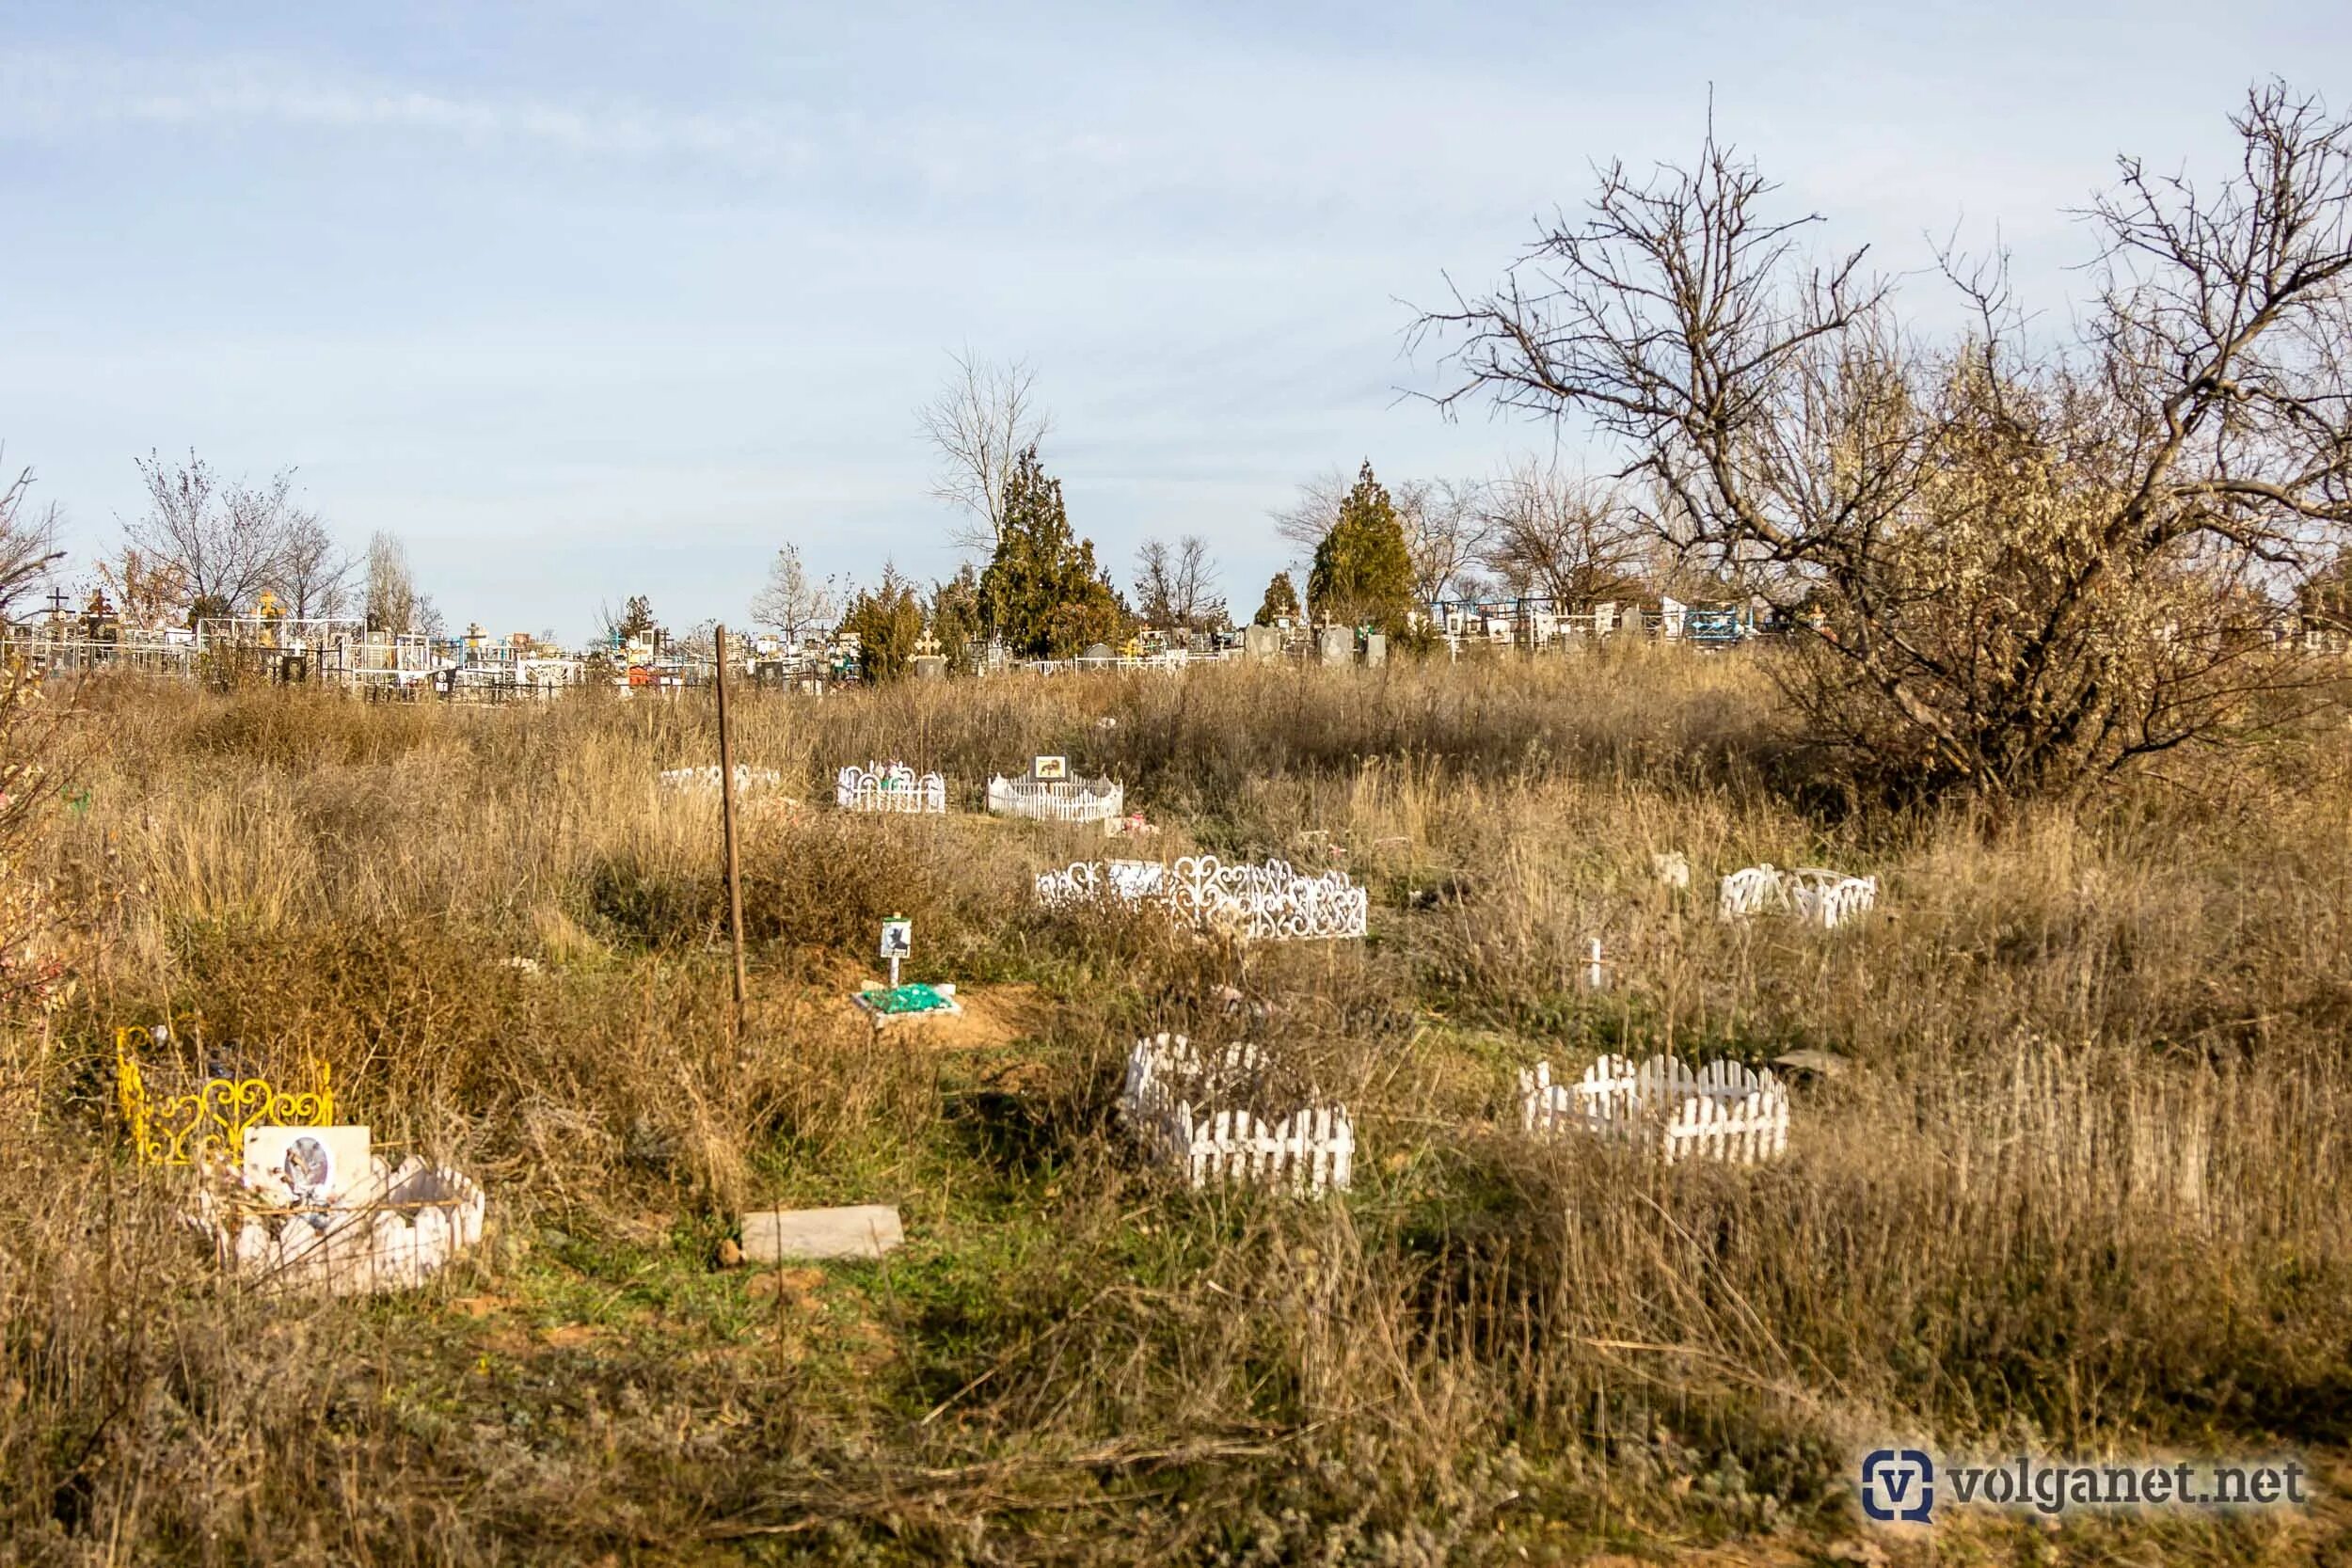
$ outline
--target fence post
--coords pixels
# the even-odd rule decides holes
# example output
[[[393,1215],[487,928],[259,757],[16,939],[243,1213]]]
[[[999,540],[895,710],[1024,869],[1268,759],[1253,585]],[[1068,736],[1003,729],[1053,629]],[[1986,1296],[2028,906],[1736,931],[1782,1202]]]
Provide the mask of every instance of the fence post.
[[[735,785],[726,671],[726,630],[723,624],[715,627],[716,684],[723,845],[733,963],[732,982],[733,1020],[737,1036],[740,1036],[746,995],[746,978],[735,800]]]

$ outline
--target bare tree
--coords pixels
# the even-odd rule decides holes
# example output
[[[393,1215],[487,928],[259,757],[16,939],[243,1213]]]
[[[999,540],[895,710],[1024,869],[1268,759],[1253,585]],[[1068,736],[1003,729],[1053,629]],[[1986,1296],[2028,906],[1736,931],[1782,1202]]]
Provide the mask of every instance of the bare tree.
[[[1035,388],[1036,372],[1025,361],[986,362],[968,352],[951,356],[954,369],[937,396],[918,411],[919,428],[937,452],[940,466],[933,482],[932,496],[960,509],[965,515],[951,529],[950,539],[960,548],[992,556],[1004,528],[1004,486],[1021,451],[1041,443],[1051,428],[1050,416],[1040,406]]]
[[[787,645],[797,647],[806,633],[830,626],[840,612],[839,596],[831,578],[822,583],[810,580],[797,545],[787,544],[780,547],[771,563],[766,583],[754,596],[750,608],[755,624],[777,630]]]
[[[294,509],[287,516],[274,587],[289,613],[298,619],[333,619],[349,613],[356,563],[339,546],[318,515],[306,509]]]
[[[1492,507],[1485,483],[1475,480],[1406,481],[1391,491],[1412,562],[1415,602],[1424,607],[1478,587],[1468,575],[1470,567],[1481,561],[1492,529]]]
[[[1638,510],[1621,500],[1613,486],[1531,460],[1523,460],[1488,488],[1488,533],[1483,562],[1514,596],[1549,598],[1564,611],[1622,595],[1650,575],[1654,537]]]
[[[33,589],[65,555],[55,546],[59,516],[54,502],[36,510],[29,497],[36,474],[26,467],[11,481],[0,484],[0,619],[8,618],[16,601]]]
[[[1976,327],[1949,347],[1926,348],[1899,327],[1883,288],[1860,280],[1860,250],[1816,267],[1798,255],[1795,222],[1763,215],[1772,187],[1709,132],[1695,166],[1637,179],[1613,165],[1581,223],[1551,225],[1497,292],[1422,317],[1420,328],[1457,335],[1461,379],[1440,402],[1482,391],[1507,406],[1587,417],[1661,499],[1652,524],[1743,570],[1821,625],[1785,673],[1816,733],[1887,788],[2075,791],[2139,758],[2267,721],[2296,674],[2260,654],[2280,579],[2352,529],[2352,125],[2275,84],[2253,91],[2236,117],[2240,167],[2211,195],[2123,159],[2122,184],[2085,216],[2102,240],[2102,301],[2082,343],[2066,352],[2028,345],[1998,267],[1945,266],[1977,309]]]
[[[280,470],[263,486],[224,482],[192,451],[184,465],[170,466],[152,451],[135,463],[147,491],[149,509],[143,517],[122,525],[126,550],[135,549],[151,567],[178,574],[189,596],[191,617],[236,614],[281,575],[290,530],[297,511],[293,502],[293,469]]]
[[[405,636],[420,631],[418,613],[420,602],[405,547],[396,535],[381,530],[371,536],[367,551],[364,578],[363,615],[367,630]]]
[[[1138,563],[1135,585],[1139,616],[1149,625],[1185,631],[1216,629],[1229,620],[1225,599],[1215,591],[1217,570],[1209,555],[1207,540],[1199,534],[1188,534],[1172,546],[1158,538],[1147,539],[1138,549]]]

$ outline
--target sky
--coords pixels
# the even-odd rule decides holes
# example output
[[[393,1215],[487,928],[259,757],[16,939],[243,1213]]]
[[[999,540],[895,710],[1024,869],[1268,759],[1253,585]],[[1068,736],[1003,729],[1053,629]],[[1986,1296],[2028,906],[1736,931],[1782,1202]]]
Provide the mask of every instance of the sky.
[[[1422,398],[1444,373],[1436,348],[1407,349],[1414,309],[1495,281],[1552,212],[1582,202],[1597,162],[1689,159],[1712,112],[1825,250],[1864,245],[1923,322],[1958,318],[1930,275],[1934,238],[2009,246],[2024,299],[2061,326],[2086,298],[2091,239],[2069,214],[2111,182],[2116,153],[2222,174],[2231,106],[2266,76],[2341,96],[2352,55],[2352,9],[2338,4],[1727,6],[1282,4],[967,6],[108,4],[13,0],[0,7],[0,444],[66,516],[70,587],[141,510],[135,458],[155,449],[258,479],[292,467],[302,497],[353,550],[390,531],[452,624],[587,636],[601,606],[644,592],[666,625],[740,620],[777,546],[796,543],[816,574],[948,576],[958,562],[916,417],[961,351],[1033,366],[1073,522],[1124,585],[1143,538],[1204,534],[1240,612],[1292,557],[1268,520],[1305,480],[1369,459],[1386,479],[1488,475],[1523,452],[1598,465],[1578,433],[1469,408],[1451,422]]]

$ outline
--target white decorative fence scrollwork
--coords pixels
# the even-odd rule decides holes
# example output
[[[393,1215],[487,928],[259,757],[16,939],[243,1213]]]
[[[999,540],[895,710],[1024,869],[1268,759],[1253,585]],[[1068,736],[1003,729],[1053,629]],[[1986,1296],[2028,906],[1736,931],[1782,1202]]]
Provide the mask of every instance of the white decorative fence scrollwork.
[[[1819,867],[1782,872],[1768,863],[1727,874],[1722,880],[1719,896],[1719,918],[1725,921],[1740,920],[1759,912],[1794,912],[1808,924],[1830,930],[1873,909],[1878,889],[1877,878],[1855,878]]]
[[[719,793],[723,770],[715,765],[663,770],[659,777],[660,785],[664,791]],[[739,763],[734,768],[734,786],[739,796],[764,789],[775,789],[781,785],[781,774],[773,768],[756,768]]]
[[[1271,1124],[1249,1110],[1217,1106],[1216,1101],[1246,1098],[1263,1075],[1266,1058],[1253,1044],[1233,1044],[1204,1060],[1184,1037],[1163,1034],[1137,1040],[1130,1055],[1120,1102],[1120,1115],[1157,1159],[1182,1173],[1195,1189],[1219,1180],[1282,1186],[1309,1194],[1348,1188],[1356,1139],[1344,1106],[1306,1106]]]
[[[1182,857],[1172,864],[1139,861],[1082,862],[1037,877],[1038,900],[1048,909],[1070,908],[1106,898],[1135,905],[1155,904],[1165,909],[1171,919],[1197,929],[1225,930],[1246,940],[1327,940],[1362,937],[1366,931],[1369,894],[1338,870],[1306,877],[1278,859],[1258,864],[1224,865],[1213,856]]]
[[[1112,781],[1009,779],[999,775],[989,782],[986,803],[991,814],[1041,820],[1075,823],[1097,822],[1115,823],[1124,815],[1123,786]]]
[[[875,763],[863,769],[853,765],[842,767],[836,777],[835,802],[840,809],[859,812],[921,814],[945,814],[946,789],[942,775],[932,772],[917,775],[911,767],[895,762],[885,765]]]
[[[1619,1055],[1599,1057],[1575,1084],[1554,1083],[1548,1061],[1519,1074],[1523,1128],[1536,1136],[1578,1132],[1623,1141],[1657,1151],[1668,1164],[1694,1158],[1751,1165],[1785,1152],[1788,1127],[1788,1089],[1772,1074],[1721,1058],[1696,1069],[1661,1054],[1638,1065]]]

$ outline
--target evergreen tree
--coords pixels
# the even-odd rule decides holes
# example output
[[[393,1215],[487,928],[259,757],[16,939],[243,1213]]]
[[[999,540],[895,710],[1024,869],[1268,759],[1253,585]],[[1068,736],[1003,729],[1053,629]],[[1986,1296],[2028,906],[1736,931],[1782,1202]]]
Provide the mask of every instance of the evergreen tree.
[[[1095,642],[1116,642],[1123,637],[1129,617],[1123,602],[1095,561],[1091,540],[1074,539],[1066,515],[1060,483],[1043,473],[1034,443],[1020,454],[1005,483],[1002,530],[992,560],[977,582],[982,624],[1017,657],[1070,657]]]
[[[1403,528],[1390,497],[1366,460],[1328,531],[1316,549],[1309,579],[1309,605],[1316,619],[1327,625],[1367,626],[1394,635],[1405,632],[1413,608],[1413,567]]]
[[[877,682],[895,680],[907,673],[924,630],[923,606],[914,581],[898,573],[894,563],[886,562],[881,579],[874,588],[857,592],[839,626],[840,632],[857,635],[860,646],[860,669],[863,679]]]
[[[976,568],[967,562],[953,578],[935,584],[930,613],[930,631],[951,672],[970,673],[977,669],[984,638],[981,615],[979,576]]]
[[[1270,581],[1255,617],[1255,624],[1271,626],[1285,617],[1295,621],[1300,617],[1300,606],[1291,576],[1286,572],[1278,572]]]

